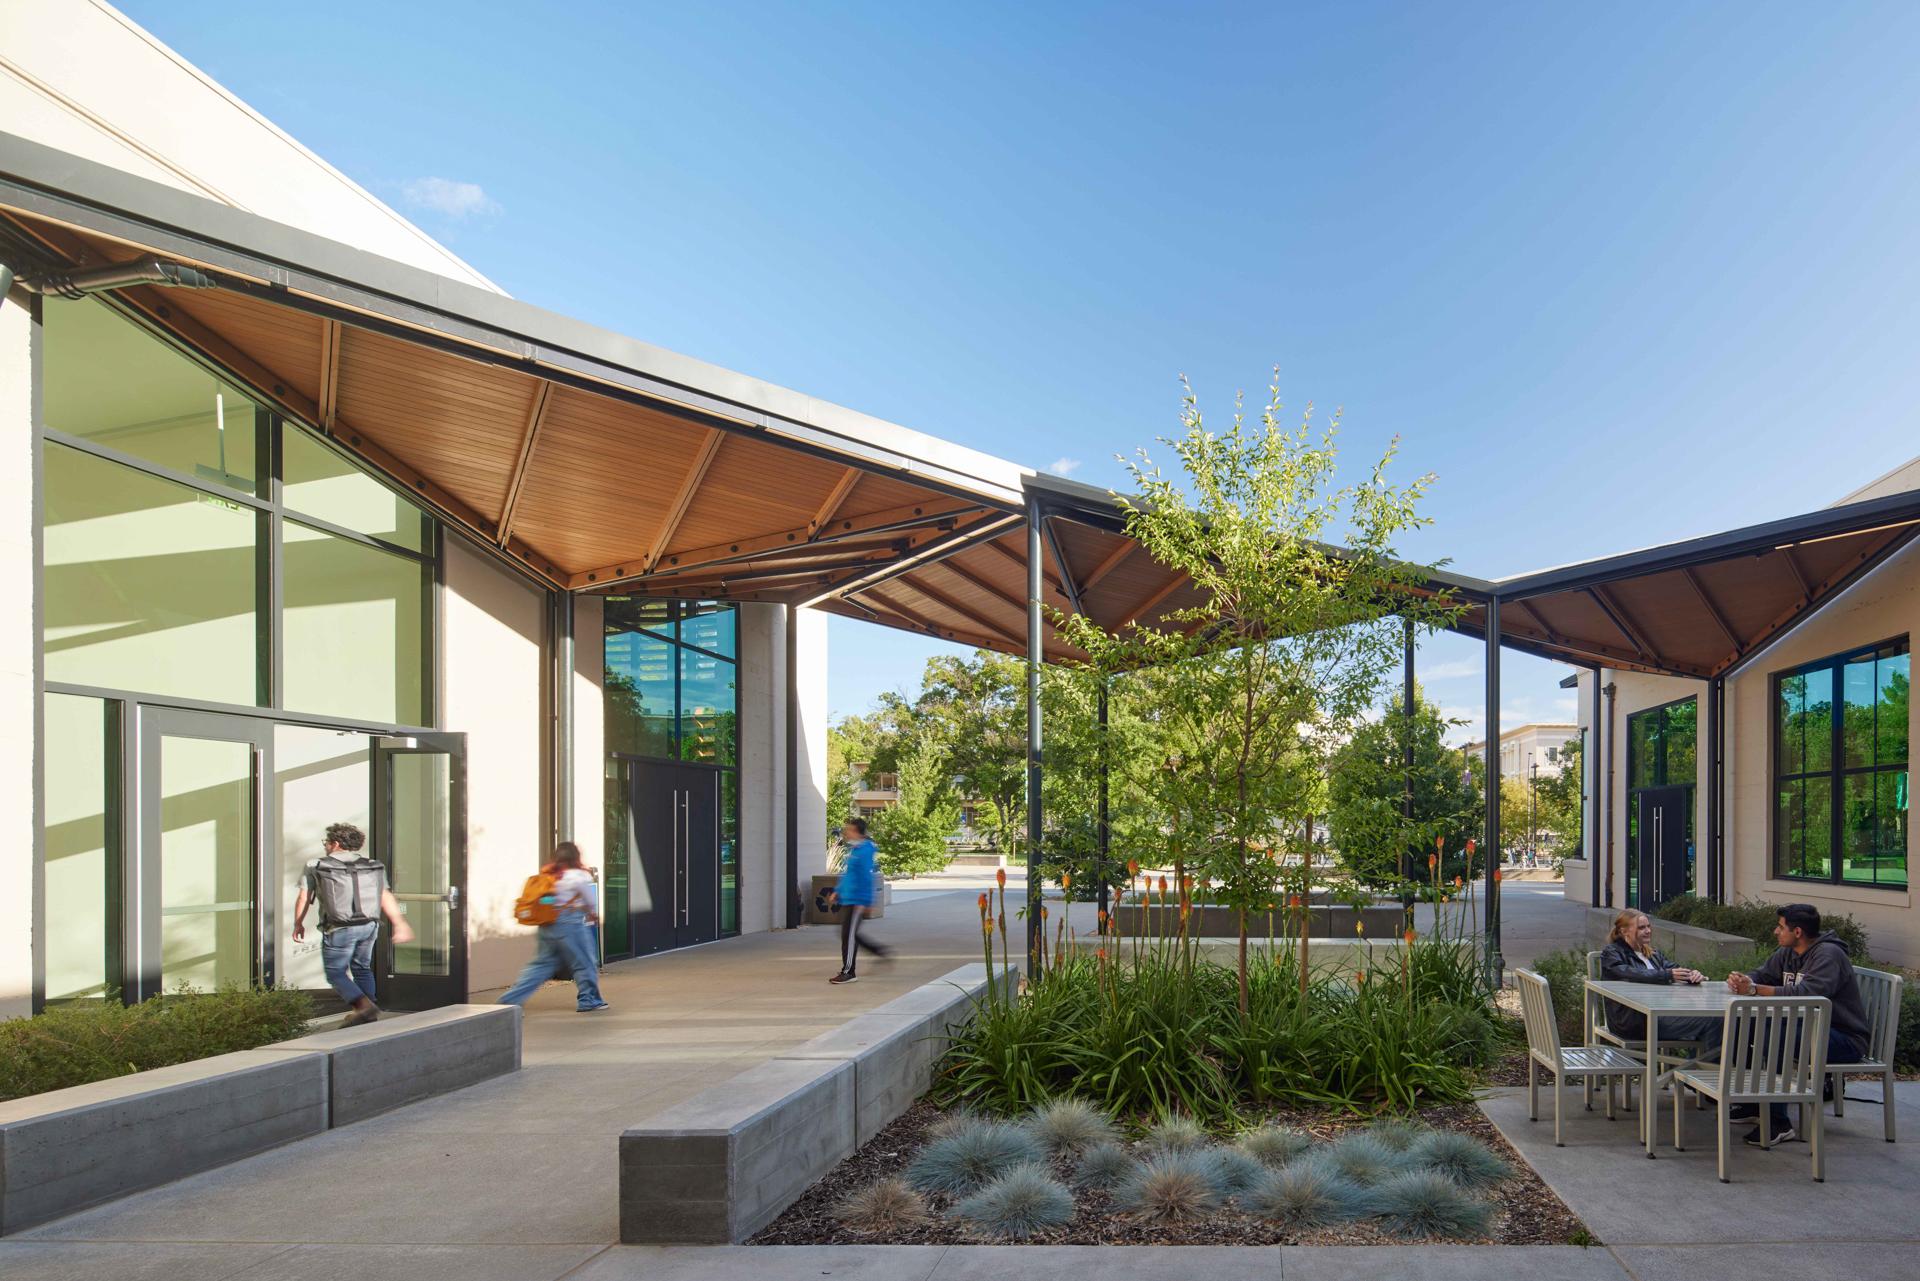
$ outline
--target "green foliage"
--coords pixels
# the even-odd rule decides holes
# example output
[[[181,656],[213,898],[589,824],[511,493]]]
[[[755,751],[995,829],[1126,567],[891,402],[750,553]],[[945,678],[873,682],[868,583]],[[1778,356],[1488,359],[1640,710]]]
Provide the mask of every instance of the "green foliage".
[[[1895,1048],[1895,1064],[1900,1070],[1910,1072],[1920,1071],[1920,986],[1910,976],[1902,991],[1901,1013]]]
[[[1534,781],[1537,809],[1536,823],[1543,837],[1550,843],[1555,859],[1579,858],[1583,850],[1582,765],[1583,740],[1577,736],[1549,753],[1550,760],[1543,764]]]
[[[898,755],[896,764],[898,803],[872,816],[869,830],[876,847],[878,868],[890,877],[906,877],[939,870],[950,861],[945,839],[958,828],[960,805],[940,772],[937,747],[918,735]]]
[[[1421,1137],[1410,1149],[1411,1158],[1419,1167],[1440,1173],[1463,1188],[1482,1189],[1502,1181],[1512,1173],[1510,1166],[1486,1145],[1468,1135],[1450,1131],[1433,1131]]]
[[[1583,1044],[1585,1034],[1584,986],[1587,976],[1586,949],[1576,948],[1544,955],[1536,959],[1533,967],[1548,983],[1559,1035],[1563,1046]]]
[[[1416,689],[1415,713],[1410,722],[1399,699],[1388,702],[1378,720],[1361,723],[1334,753],[1328,772],[1326,821],[1329,837],[1343,864],[1362,883],[1379,888],[1399,884],[1402,853],[1406,854],[1415,882],[1424,886],[1432,882],[1428,859],[1441,841],[1439,879],[1449,886],[1454,877],[1467,875],[1465,842],[1480,833],[1484,818],[1480,788],[1473,783],[1463,752],[1444,745],[1444,735],[1456,726]],[[1412,823],[1405,819],[1404,802],[1407,774],[1404,753],[1410,738],[1414,750]]]
[[[1211,1140],[1205,1127],[1190,1117],[1179,1115],[1170,1115],[1157,1120],[1145,1135],[1144,1144],[1148,1150],[1170,1152],[1194,1150],[1203,1147]]]
[[[1022,1164],[995,1178],[955,1205],[955,1214],[982,1235],[1001,1240],[1022,1240],[1040,1231],[1070,1221],[1076,1211],[1072,1193],[1041,1164]]]
[[[1771,952],[1776,946],[1773,934],[1779,905],[1763,901],[1747,899],[1729,905],[1690,895],[1679,895],[1655,910],[1654,915],[1661,919],[1752,939],[1755,943]],[[1822,912],[1822,930],[1836,932],[1856,962],[1864,962],[1870,956],[1866,929],[1850,915],[1833,915]]]
[[[962,796],[987,802],[991,815],[997,848],[1010,853],[1019,847],[1024,836],[1026,769],[1025,663],[1007,656],[982,650],[966,657],[940,656],[927,660],[921,693],[912,706],[911,715],[917,730],[937,752],[941,771]]]
[[[986,1001],[952,1043],[936,1081],[940,1095],[1010,1116],[1063,1095],[1082,1098],[1111,1115],[1146,1119],[1181,1115],[1218,1128],[1231,1128],[1248,1109],[1285,1105],[1409,1111],[1424,1104],[1465,1102],[1472,1097],[1477,1069],[1490,1063],[1502,1044],[1501,1026],[1485,993],[1472,978],[1472,946],[1422,942],[1405,970],[1389,959],[1360,983],[1350,973],[1314,978],[1302,989],[1291,953],[1276,961],[1262,949],[1250,961],[1248,1009],[1239,1011],[1237,975],[1232,969],[1189,955],[1147,948],[1128,958],[1072,956],[1015,999]]]
[[[313,1010],[310,995],[290,989],[253,989],[229,986],[207,994],[184,988],[131,1007],[112,1002],[75,1003],[52,1007],[38,1016],[0,1021],[0,1100],[17,1098],[260,1046],[304,1035]]]
[[[1269,1173],[1240,1199],[1242,1204],[1256,1216],[1292,1230],[1302,1232],[1349,1223],[1370,1213],[1374,1200],[1367,1189],[1339,1174],[1322,1160],[1298,1160]]]
[[[1219,1167],[1211,1152],[1199,1149],[1155,1152],[1140,1162],[1113,1189],[1113,1203],[1122,1210],[1154,1222],[1165,1223],[1185,1221],[1218,1210],[1224,1196],[1219,1181]]]
[[[964,1195],[1018,1165],[1043,1161],[1046,1155],[1038,1139],[1022,1127],[999,1122],[983,1121],[957,1127],[947,1136],[929,1143],[908,1167],[905,1177],[914,1188],[924,1192]]]
[[[1394,1235],[1415,1239],[1455,1239],[1485,1237],[1492,1221],[1492,1207],[1485,1201],[1470,1194],[1458,1183],[1435,1170],[1414,1170],[1401,1173],[1374,1189],[1374,1212],[1381,1217],[1383,1226]]]
[[[863,1187],[843,1199],[836,1208],[835,1215],[840,1222],[856,1231],[877,1234],[890,1234],[917,1228],[926,1224],[930,1216],[924,1197],[899,1178],[887,1178]]]

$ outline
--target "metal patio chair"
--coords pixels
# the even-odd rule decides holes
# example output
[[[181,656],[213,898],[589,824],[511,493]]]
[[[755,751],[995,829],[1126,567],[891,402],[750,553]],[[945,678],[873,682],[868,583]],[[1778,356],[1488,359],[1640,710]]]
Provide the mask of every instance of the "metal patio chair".
[[[1678,1093],[1688,1089],[1715,1101],[1719,1180],[1729,1183],[1730,1109],[1735,1103],[1756,1105],[1762,1138],[1770,1136],[1769,1104],[1798,1105],[1811,1152],[1813,1180],[1824,1181],[1822,1087],[1831,1004],[1826,997],[1737,997],[1728,1004],[1720,1063],[1673,1071],[1674,1088]],[[1675,1099],[1674,1149],[1683,1150],[1683,1109]]]
[[[1864,1058],[1855,1062],[1827,1064],[1826,1071],[1833,1084],[1834,1116],[1844,1117],[1846,1075],[1879,1075],[1882,1082],[1885,1141],[1895,1142],[1895,1099],[1893,1062],[1900,1018],[1904,980],[1901,976],[1872,969],[1856,968],[1855,974],[1866,1011],[1869,1036]]]
[[[1538,1121],[1538,1074],[1541,1066],[1553,1073],[1555,1144],[1562,1147],[1562,1088],[1569,1077],[1590,1084],[1595,1077],[1606,1080],[1607,1117],[1613,1120],[1613,1079],[1637,1076],[1643,1071],[1643,1060],[1613,1046],[1588,1046],[1562,1047],[1548,981],[1537,973],[1523,968],[1515,971],[1520,990],[1523,1017],[1528,1043],[1529,1121]]]

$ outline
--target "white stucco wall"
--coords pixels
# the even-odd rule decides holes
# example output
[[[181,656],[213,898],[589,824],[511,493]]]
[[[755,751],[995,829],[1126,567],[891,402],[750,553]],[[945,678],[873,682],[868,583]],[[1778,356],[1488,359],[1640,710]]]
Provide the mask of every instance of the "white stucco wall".
[[[16,293],[0,307],[0,587],[15,605],[0,628],[0,722],[14,728],[0,738],[0,1018],[31,1013],[34,921],[34,867],[41,820],[34,764],[39,747],[36,661],[36,611],[32,608],[38,576],[33,479],[37,471],[33,410],[32,347],[38,336],[24,295]]]
[[[587,865],[598,867],[605,863],[604,706],[604,600],[596,596],[579,596],[574,600],[574,628],[575,638],[573,708],[574,724],[573,839],[581,845]]]
[[[445,543],[442,728],[468,735],[468,910],[469,986],[476,991],[506,987],[533,950],[533,933],[512,921],[512,907],[525,880],[542,862],[546,844],[542,823],[543,668],[545,657],[546,604],[544,594],[450,532]]]
[[[800,885],[807,885],[812,875],[828,870],[826,830],[829,637],[826,613],[815,610],[799,610],[797,660],[801,727],[798,775],[800,791],[798,808]]]

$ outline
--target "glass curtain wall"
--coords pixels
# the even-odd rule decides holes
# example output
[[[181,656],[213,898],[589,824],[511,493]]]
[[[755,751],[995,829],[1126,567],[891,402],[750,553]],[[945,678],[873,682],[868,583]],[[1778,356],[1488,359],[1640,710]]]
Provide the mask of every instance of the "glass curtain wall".
[[[46,1002],[116,994],[127,969],[118,949],[134,904],[121,901],[122,865],[139,816],[122,774],[141,706],[188,706],[297,723],[305,717],[360,724],[369,732],[433,724],[433,597],[439,529],[422,510],[301,425],[278,417],[200,359],[98,300],[43,299],[42,451],[46,890],[35,919],[55,921],[40,978]],[[168,980],[207,984],[260,977],[231,959],[260,956],[252,938],[238,941],[260,895],[287,891],[271,858],[263,869],[237,854],[242,801],[260,782],[232,744],[167,738],[160,769],[158,884],[150,888],[161,916]],[[359,759],[344,775],[365,809],[365,743],[337,722],[293,750],[286,767],[296,772],[342,756]],[[318,853],[302,826],[297,859],[290,830],[271,834],[295,864]],[[282,976],[309,987],[314,958],[285,956]],[[276,789],[319,786],[307,775],[273,781]]]
[[[1773,676],[1774,841],[1773,868],[1777,877],[1906,890],[1909,821],[1910,645],[1905,639],[1831,657]]]
[[[1682,786],[1688,788],[1685,806],[1686,872],[1683,893],[1692,893],[1696,886],[1696,804],[1698,741],[1698,701],[1691,698],[1630,714],[1627,720],[1627,869],[1628,885],[1626,903],[1638,903],[1639,793],[1648,788]]]
[[[739,931],[737,607],[712,601],[691,602],[608,596],[605,608],[606,846],[604,947],[609,958],[629,954],[633,941],[628,937],[633,839],[632,786],[634,763],[649,759],[678,761],[712,767],[721,773],[720,926],[723,936]]]

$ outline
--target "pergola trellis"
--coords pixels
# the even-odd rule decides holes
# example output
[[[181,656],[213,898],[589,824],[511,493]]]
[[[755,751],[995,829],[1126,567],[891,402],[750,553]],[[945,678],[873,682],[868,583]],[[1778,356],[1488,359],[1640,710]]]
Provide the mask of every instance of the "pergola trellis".
[[[1033,850],[1042,844],[1039,664],[1084,659],[1049,623],[1047,608],[1084,615],[1113,630],[1195,604],[1198,589],[1129,539],[1113,496],[561,317],[5,134],[0,134],[0,261],[40,291],[88,291],[196,352],[278,411],[325,435],[550,592],[713,598],[812,608],[1029,659],[1028,821]],[[1578,665],[1681,676],[1706,683],[1710,739],[1708,891],[1724,890],[1723,682],[1770,644],[1908,544],[1920,526],[1920,492],[1910,492],[1498,582],[1445,572],[1434,577],[1467,607],[1455,630],[1484,639],[1487,653],[1487,810],[1489,959],[1499,964],[1499,662],[1502,646]],[[790,742],[787,859],[797,884],[796,743]],[[148,260],[186,265],[207,288],[176,288]],[[1409,632],[1404,690],[1411,708],[1413,648]]]

